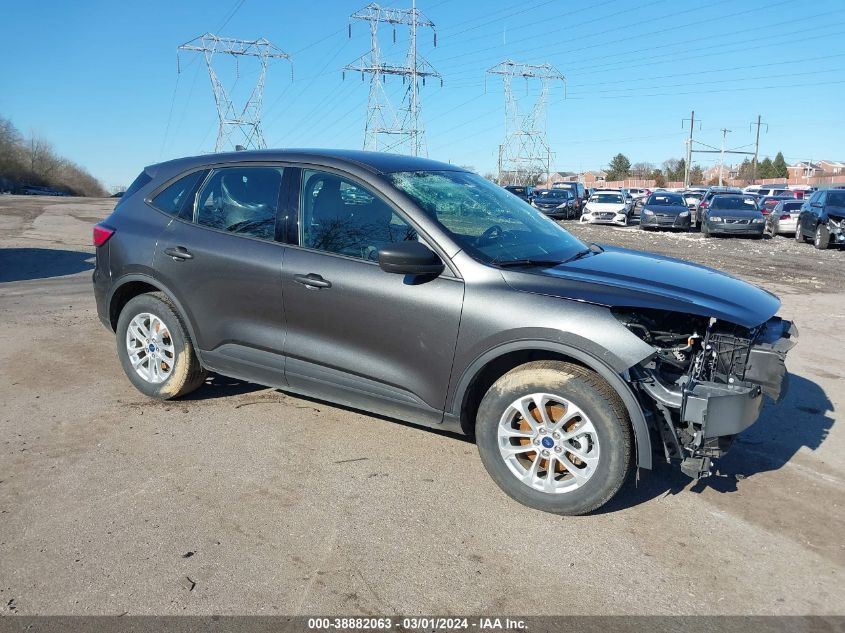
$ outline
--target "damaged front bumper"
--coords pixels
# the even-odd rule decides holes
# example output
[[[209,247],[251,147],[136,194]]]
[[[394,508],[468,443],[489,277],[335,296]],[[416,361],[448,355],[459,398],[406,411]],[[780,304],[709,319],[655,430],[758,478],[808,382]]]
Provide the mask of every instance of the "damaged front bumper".
[[[797,343],[797,328],[790,322],[774,317],[759,329],[754,339],[744,346],[732,341],[727,342],[714,336],[702,353],[714,355],[717,370],[705,380],[691,372],[682,384],[667,384],[654,372],[645,370],[637,384],[656,406],[657,426],[664,444],[667,461],[680,460],[682,471],[694,478],[709,475],[711,459],[718,457],[728,450],[735,436],[757,421],[765,396],[779,402],[786,393],[788,382],[785,360],[786,353]]]

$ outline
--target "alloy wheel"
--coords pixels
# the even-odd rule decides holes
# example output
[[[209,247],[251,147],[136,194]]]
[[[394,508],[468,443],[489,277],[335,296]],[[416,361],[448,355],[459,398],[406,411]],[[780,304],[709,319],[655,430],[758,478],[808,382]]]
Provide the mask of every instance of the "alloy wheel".
[[[502,414],[498,427],[498,443],[500,455],[512,474],[524,484],[538,491],[554,494],[566,493],[581,487],[593,476],[599,463],[600,451],[598,435],[594,426],[584,411],[562,396],[545,393],[535,393],[518,398]]]
[[[133,368],[140,377],[147,382],[156,384],[166,381],[172,373],[175,361],[175,350],[169,330],[161,318],[151,313],[139,313],[129,323],[126,334],[126,347],[130,362]]]

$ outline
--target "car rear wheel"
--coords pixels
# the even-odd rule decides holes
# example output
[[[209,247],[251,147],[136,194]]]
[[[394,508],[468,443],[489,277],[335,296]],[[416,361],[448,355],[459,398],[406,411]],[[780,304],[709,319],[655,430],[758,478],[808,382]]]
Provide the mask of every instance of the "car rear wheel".
[[[704,238],[709,238],[713,237],[713,236],[708,227],[706,224],[702,224],[701,227],[701,232]]]
[[[828,248],[830,243],[830,234],[826,225],[818,224],[814,236],[814,245],[816,249],[823,250]]]
[[[139,391],[153,398],[165,400],[185,395],[198,388],[205,380],[207,373],[202,367],[176,308],[164,293],[151,293],[137,296],[130,300],[121,311],[116,330],[118,355],[127,377]]]
[[[806,241],[799,223],[796,227],[795,236],[794,236],[796,241],[800,243],[804,243]]]
[[[515,368],[497,380],[482,399],[476,421],[476,437],[481,459],[489,474],[505,493],[522,504],[548,512],[565,515],[585,514],[602,506],[618,492],[631,468],[633,447],[632,431],[623,405],[615,392],[600,376],[578,365],[556,361],[536,361]]]

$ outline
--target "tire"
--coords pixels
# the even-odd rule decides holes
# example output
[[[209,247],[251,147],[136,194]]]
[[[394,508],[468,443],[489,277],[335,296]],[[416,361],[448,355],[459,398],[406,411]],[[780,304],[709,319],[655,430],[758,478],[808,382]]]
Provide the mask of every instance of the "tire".
[[[205,380],[207,373],[202,367],[177,309],[167,296],[162,293],[150,293],[136,296],[126,304],[120,314],[116,330],[117,351],[125,373],[134,386],[145,395],[156,399],[167,400],[183,396],[197,389]],[[150,342],[155,349],[155,356],[151,358],[147,350]],[[138,352],[130,354],[130,346]]]
[[[702,223],[701,228],[701,232],[704,238],[711,238],[714,236],[713,235],[709,230],[706,225]]]
[[[816,249],[823,250],[827,249],[830,244],[830,234],[826,225],[818,224],[815,231],[813,243]]]
[[[598,509],[616,495],[633,466],[633,440],[631,427],[623,404],[611,387],[598,375],[578,365],[556,361],[535,361],[515,368],[498,379],[483,397],[478,410],[475,431],[481,460],[491,477],[507,495],[526,506],[547,512],[563,515],[581,515]],[[533,420],[533,425],[514,407],[523,402]],[[550,424],[542,424],[537,401],[544,405]],[[570,438],[553,436],[557,431],[574,433],[584,431],[581,435]],[[579,451],[584,461],[566,450],[574,447]],[[548,480],[550,462],[555,463],[551,471],[552,479]],[[569,413],[579,413],[570,421],[566,419]],[[523,482],[517,473],[526,476],[530,483]],[[559,457],[570,460],[568,468]],[[579,476],[573,475],[569,468],[577,469]],[[554,421],[563,424],[554,430]],[[540,450],[546,450],[548,457],[543,457]],[[517,449],[512,455],[509,446]],[[513,432],[521,434],[511,438]]]
[[[799,223],[796,227],[795,238],[796,241],[800,243],[805,243],[805,238],[802,231]]]

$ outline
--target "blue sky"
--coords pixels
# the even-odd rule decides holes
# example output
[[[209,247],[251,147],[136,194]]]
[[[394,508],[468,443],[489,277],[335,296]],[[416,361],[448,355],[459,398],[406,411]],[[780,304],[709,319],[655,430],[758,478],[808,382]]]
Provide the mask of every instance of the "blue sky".
[[[506,122],[501,81],[483,76],[486,69],[507,58],[530,63],[551,63],[567,77],[566,99],[561,85],[555,86],[549,98],[547,125],[554,169],[575,171],[601,168],[620,150],[633,161],[658,162],[683,155],[686,133],[680,123],[694,108],[702,126],[694,134],[704,143],[719,146],[722,128],[729,128],[728,147],[740,147],[755,140],[749,125],[760,113],[768,126],[761,136],[762,155],[783,151],[788,161],[823,158],[845,160],[845,1],[821,0],[804,4],[788,0],[542,0],[508,1],[419,0],[418,7],[437,25],[437,49],[428,33],[420,33],[420,53],[443,75],[444,85],[430,81],[422,90],[422,114],[430,157],[491,171]],[[23,133],[37,133],[52,141],[59,152],[87,168],[108,186],[127,185],[145,164],[214,150],[216,114],[204,62],[196,54],[181,53],[178,76],[176,46],[208,31],[239,38],[264,37],[293,56],[293,82],[290,65],[283,61],[270,66],[264,100],[264,131],[269,147],[362,147],[367,91],[359,76],[342,77],[340,69],[370,49],[366,24],[356,22],[348,38],[348,17],[366,1],[238,0],[128,3],[84,0],[76,3],[5,0],[0,25],[0,115],[10,118]],[[223,65],[223,77],[239,98],[257,70],[245,61],[236,78],[234,65]],[[384,56],[401,63],[408,34],[383,29]],[[527,106],[538,87],[515,79],[515,92]],[[393,95],[402,91],[401,81],[395,79],[386,86]],[[711,154],[694,159],[707,167],[718,159]]]

